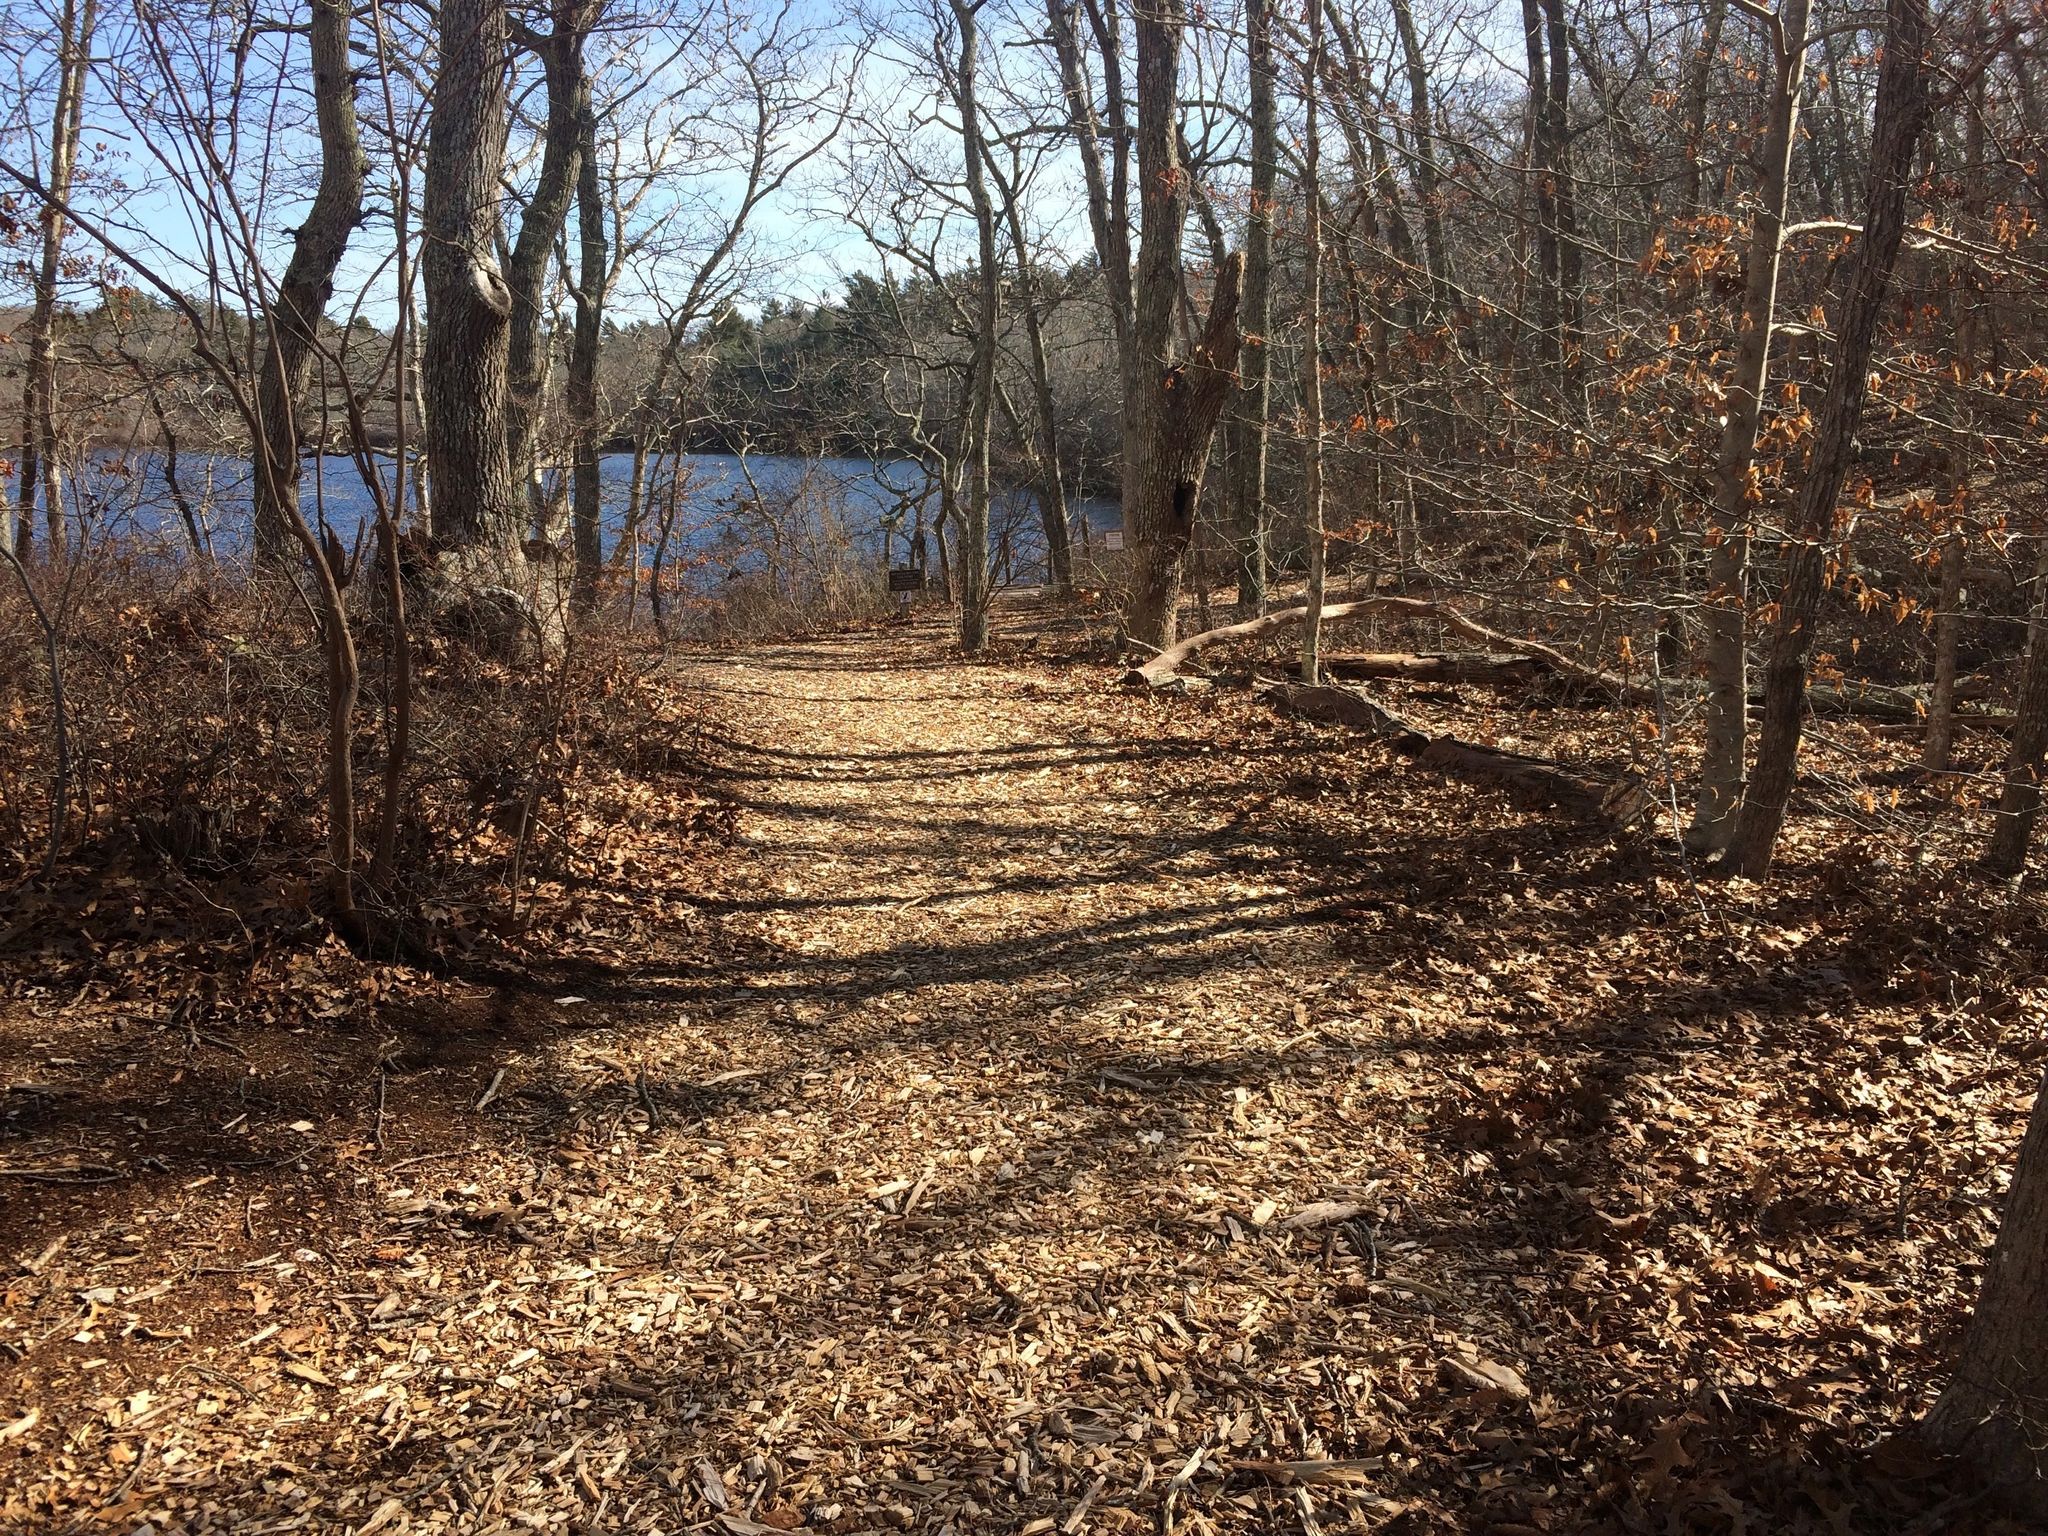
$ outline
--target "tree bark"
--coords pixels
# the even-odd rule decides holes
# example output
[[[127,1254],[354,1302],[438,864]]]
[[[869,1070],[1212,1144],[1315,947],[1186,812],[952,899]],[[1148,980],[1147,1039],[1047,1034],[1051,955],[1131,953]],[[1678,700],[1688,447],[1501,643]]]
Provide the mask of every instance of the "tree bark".
[[[334,278],[354,228],[361,221],[366,165],[357,116],[350,49],[349,0],[312,0],[309,47],[321,160],[320,180],[266,319],[268,333],[260,360],[257,399],[262,436],[252,479],[253,553],[260,564],[275,568],[288,564],[298,544],[292,526],[298,508],[301,440],[299,426],[318,348],[318,330],[332,294]]]
[[[1272,323],[1272,252],[1278,165],[1278,128],[1271,0],[1246,0],[1251,171],[1245,228],[1240,379],[1226,436],[1226,461],[1230,470],[1231,509],[1238,556],[1238,604],[1245,617],[1265,612],[1269,576],[1267,495],[1272,367],[1269,333]]]
[[[1962,1456],[2031,1518],[2048,1519],[2048,1459],[2042,1432],[2048,1406],[2048,1080],[2037,1093],[1994,1247],[1985,1267],[1977,1302],[1951,1379],[1923,1426],[1924,1437],[1936,1447]]]
[[[1546,60],[1546,31],[1542,0],[1521,0],[1528,85],[1528,160],[1535,219],[1536,284],[1535,325],[1544,364],[1554,369],[1561,360],[1560,299],[1554,146],[1549,103],[1550,81]]]
[[[1095,0],[1086,0],[1102,46],[1101,62],[1107,105],[1106,134],[1088,91],[1075,0],[1046,0],[1048,31],[1058,63],[1070,130],[1079,149],[1091,232],[1102,271],[1120,363],[1128,376],[1134,321],[1133,277],[1129,243],[1128,166],[1129,134],[1122,80],[1122,61],[1113,0],[1107,14],[1095,9]],[[1104,152],[1104,137],[1108,139],[1108,164]]]
[[[572,603],[579,616],[588,617],[595,609],[602,564],[601,430],[598,415],[597,377],[601,346],[602,318],[609,282],[606,211],[596,154],[595,114],[585,89],[578,132],[581,138],[577,192],[579,271],[574,293],[575,315],[567,392],[573,444],[572,533],[574,564]]]
[[[988,610],[991,596],[988,539],[992,487],[991,448],[999,317],[999,272],[995,212],[987,187],[977,89],[979,43],[977,17],[981,0],[950,0],[959,33],[957,63],[952,83],[959,116],[964,176],[977,231],[976,314],[961,437],[965,483],[958,554],[962,649],[972,654],[984,648],[988,638]]]
[[[57,93],[52,113],[48,194],[40,211],[41,236],[25,350],[23,421],[18,530],[10,529],[11,546],[26,552],[32,542],[36,499],[41,495],[52,560],[64,558],[67,542],[62,493],[62,469],[56,411],[56,309],[66,223],[63,207],[70,199],[81,128],[85,79],[97,20],[96,0],[63,0],[56,43],[58,67]]]
[[[1324,416],[1322,348],[1323,199],[1321,180],[1320,80],[1323,50],[1323,6],[1310,0],[1308,42],[1302,80],[1305,120],[1303,182],[1306,277],[1304,301],[1306,333],[1301,351],[1301,383],[1305,419],[1303,536],[1307,562],[1304,622],[1301,627],[1300,668],[1302,682],[1311,686],[1319,682],[1321,623],[1327,576],[1327,545],[1324,526]]]
[[[1768,374],[1789,184],[1807,46],[1808,0],[1785,0],[1770,23],[1773,66],[1756,201],[1746,259],[1746,277],[1736,356],[1725,391],[1725,413],[1715,467],[1703,629],[1707,689],[1701,789],[1684,841],[1697,852],[1720,852],[1731,839],[1743,789],[1747,732],[1748,668],[1746,610],[1752,506],[1762,498],[1756,480],[1757,435]]]
[[[2044,750],[2048,750],[2048,532],[2039,537],[2034,582],[2035,589],[2026,650],[2002,790],[1984,862],[1989,872],[2014,879],[2023,873],[2032,835],[2042,805],[2041,772]]]
[[[440,51],[430,116],[424,197],[422,274],[426,297],[428,334],[423,367],[428,467],[433,489],[431,524],[435,538],[447,546],[481,551],[488,559],[508,560],[517,552],[522,507],[511,472],[507,412],[510,291],[496,261],[499,186],[507,132],[506,88],[507,22],[503,0],[444,0],[439,15]]]
[[[1453,303],[1454,280],[1441,217],[1440,169],[1436,158],[1434,117],[1428,73],[1410,0],[1393,0],[1392,8],[1409,90],[1409,139],[1414,164],[1413,176],[1423,235],[1423,251],[1430,288],[1432,318],[1441,318]]]
[[[987,159],[1002,199],[1002,211],[1014,250],[1032,394],[1038,425],[1038,442],[1031,455],[1036,461],[1036,487],[1042,530],[1046,539],[1048,576],[1055,595],[1065,598],[1072,592],[1072,553],[1056,401],[1051,380],[1051,365],[1036,294],[1036,278],[1026,239],[1015,181],[998,173],[992,153]]]
[[[1322,657],[1323,670],[1330,677],[1347,680],[1393,679],[1407,682],[1501,686],[1528,686],[1550,674],[1549,669],[1534,658],[1520,655],[1483,653],[1327,652]]]
[[[1681,175],[1679,217],[1690,221],[1699,212],[1703,174],[1703,162],[1710,92],[1726,16],[1727,0],[1708,0],[1698,47],[1687,60],[1685,95],[1685,164]]]
[[[1924,0],[1889,0],[1887,38],[1879,80],[1863,232],[1840,311],[1829,386],[1792,531],[1795,540],[1766,667],[1765,693],[1755,769],[1745,794],[1730,857],[1735,869],[1756,880],[1767,874],[1794,777],[1805,706],[1806,665],[1824,582],[1824,548],[1835,527],[1838,502],[1852,462],[1879,322],[1905,227],[1908,180],[1919,138],[1931,111],[1924,58],[1930,29]]]
[[[1977,284],[1973,264],[1957,262],[1951,279],[1954,314],[1954,368],[1961,389],[1948,466],[1949,508],[1947,526],[1939,540],[1939,582],[1934,624],[1933,690],[1921,763],[1930,773],[1946,772],[1952,757],[1962,602],[1969,544],[1968,522],[1975,426],[1969,396],[1976,386],[1978,306]],[[1979,189],[1984,171],[1984,98],[1980,74],[1966,115],[1963,196],[1966,215],[1981,214]],[[1971,7],[1966,56],[1975,58],[1983,52],[1984,19],[1981,4]]]
[[[1141,239],[1135,285],[1131,368],[1126,379],[1123,507],[1131,572],[1125,615],[1127,632],[1143,645],[1170,645],[1177,627],[1182,557],[1189,545],[1214,431],[1233,389],[1240,340],[1237,321],[1244,262],[1237,252],[1218,271],[1203,338],[1183,357],[1176,343],[1175,317],[1183,295],[1182,244],[1190,197],[1188,177],[1179,155],[1179,61],[1185,18],[1184,0],[1164,0],[1141,10],[1136,19],[1138,176],[1140,181]]]
[[[584,43],[590,23],[585,0],[554,0],[549,35],[522,34],[522,41],[542,61],[547,111],[540,168],[504,273],[510,304],[507,344],[507,443],[512,475],[523,490],[536,523],[542,498],[535,444],[549,370],[549,347],[543,331],[547,271],[579,185],[587,116],[590,111],[590,86],[584,62]]]

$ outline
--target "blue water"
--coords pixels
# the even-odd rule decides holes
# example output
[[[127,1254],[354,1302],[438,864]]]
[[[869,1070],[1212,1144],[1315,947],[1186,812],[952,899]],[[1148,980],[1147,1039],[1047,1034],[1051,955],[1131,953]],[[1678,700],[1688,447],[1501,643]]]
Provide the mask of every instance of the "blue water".
[[[928,530],[940,504],[935,479],[923,464],[909,459],[877,462],[858,459],[690,454],[649,460],[639,541],[642,565],[652,558],[663,518],[673,506],[663,564],[680,575],[723,580],[736,572],[811,562],[836,542],[880,562],[903,563],[919,504]],[[160,455],[153,450],[128,454],[104,453],[66,486],[75,547],[112,543],[180,559],[191,555],[191,539],[169,492]],[[178,479],[201,524],[201,537],[217,561],[237,560],[249,548],[250,466],[244,458],[190,453],[179,456]],[[351,547],[374,536],[375,503],[352,458],[329,455],[305,461],[301,509]],[[1001,492],[991,507],[991,549],[1006,580],[1031,583],[1043,575],[1043,538],[1034,494],[1024,489]],[[618,452],[600,460],[605,552],[610,558],[622,536],[632,457]],[[1121,526],[1116,503],[1090,500],[1074,508],[1096,530]],[[390,494],[395,464],[381,457],[376,464]],[[555,528],[566,538],[566,508]]]

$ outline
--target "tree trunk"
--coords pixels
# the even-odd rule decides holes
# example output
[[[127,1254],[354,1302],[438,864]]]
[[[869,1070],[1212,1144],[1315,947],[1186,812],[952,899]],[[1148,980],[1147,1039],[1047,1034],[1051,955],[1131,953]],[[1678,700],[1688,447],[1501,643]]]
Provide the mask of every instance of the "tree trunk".
[[[512,478],[507,417],[510,292],[496,262],[499,192],[507,128],[506,82],[507,24],[503,0],[444,0],[439,14],[440,52],[430,115],[424,196],[422,273],[426,297],[428,337],[424,355],[425,435],[433,493],[431,525],[436,540],[453,547],[481,550],[487,557],[507,561],[516,553],[523,509]]]
[[[987,188],[977,92],[979,0],[950,0],[959,31],[957,68],[952,82],[959,116],[965,181],[977,231],[976,314],[961,437],[965,481],[961,538],[958,550],[962,648],[971,654],[987,645],[990,584],[988,540],[992,488],[991,447],[999,316],[999,273],[995,213]]]
[[[1746,615],[1751,507],[1761,497],[1755,479],[1757,435],[1769,365],[1793,145],[1795,140],[1807,41],[1808,0],[1786,0],[1772,23],[1774,64],[1754,215],[1746,258],[1746,282],[1735,361],[1726,388],[1726,407],[1715,469],[1703,629],[1707,689],[1701,789],[1685,842],[1694,851],[1719,852],[1728,846],[1743,791],[1748,699]]]
[[[1131,366],[1126,378],[1123,504],[1131,571],[1125,618],[1131,638],[1157,648],[1171,643],[1177,627],[1182,557],[1189,545],[1213,433],[1234,384],[1239,341],[1237,314],[1244,263],[1240,252],[1218,271],[1203,339],[1184,357],[1176,346],[1175,317],[1183,293],[1182,241],[1191,192],[1178,148],[1179,60],[1185,17],[1184,0],[1163,0],[1140,11],[1136,20],[1138,173],[1141,192],[1141,239],[1136,277]]]
[[[1055,594],[1063,598],[1071,594],[1073,579],[1071,543],[1056,401],[1051,380],[1051,363],[1038,303],[1036,278],[1026,239],[1019,201],[1018,176],[1005,177],[984,142],[984,158],[1000,193],[1003,217],[1013,246],[1026,340],[1030,381],[1037,420],[1037,446],[1029,451],[1036,462],[1036,489],[1042,529],[1046,538],[1048,577]]]
[[[1685,165],[1681,177],[1679,215],[1687,221],[1696,216],[1700,205],[1707,120],[1710,91],[1721,42],[1728,0],[1708,0],[1699,44],[1687,61],[1685,93]]]
[[[1932,774],[1948,770],[1953,749],[1961,606],[1968,549],[1967,535],[1960,524],[1968,477],[1967,467],[1952,471],[1954,517],[1957,524],[1941,535],[1934,633],[1935,649],[1931,695],[1920,766]],[[1953,450],[1954,459],[1967,463],[1968,448],[1959,442]]]
[[[578,187],[591,92],[583,55],[587,21],[585,0],[554,0],[550,33],[544,37],[523,33],[522,40],[541,61],[544,72],[547,112],[540,169],[504,274],[510,300],[507,346],[507,446],[513,478],[524,490],[530,512],[538,523],[541,491],[535,444],[549,370],[550,349],[542,329],[547,270]]]
[[[1114,3],[1100,15],[1101,65],[1109,119],[1105,133],[1089,93],[1074,0],[1046,0],[1048,31],[1058,62],[1070,129],[1080,152],[1090,227],[1109,300],[1110,316],[1120,362],[1128,375],[1134,323],[1134,292],[1129,240],[1127,157],[1129,136],[1122,85],[1122,61]],[[1108,140],[1108,165],[1104,158],[1104,138]]]
[[[52,113],[48,194],[40,211],[41,239],[25,348],[23,430],[17,534],[10,530],[10,540],[25,552],[32,542],[36,499],[41,494],[52,559],[63,559],[67,542],[62,493],[62,468],[56,410],[56,311],[66,220],[61,206],[69,202],[80,136],[85,80],[97,18],[96,0],[63,0],[57,39],[58,85]]]
[[[1978,297],[1974,264],[1957,262],[1951,280],[1954,311],[1954,369],[1961,389],[1948,468],[1949,509],[1947,529],[1939,542],[1939,577],[1934,636],[1933,690],[1920,765],[1931,773],[1945,772],[1951,763],[1962,602],[1969,544],[1968,521],[1975,425],[1969,395],[1976,388]],[[1981,74],[1966,115],[1963,198],[1966,215],[1981,216],[1980,184],[1984,171],[1984,104]],[[1982,56],[1984,25],[1982,5],[1972,6],[1965,57]]]
[[[1806,665],[1824,581],[1824,546],[1834,531],[1840,495],[1853,459],[1876,335],[1905,226],[1908,176],[1921,133],[1931,110],[1924,59],[1929,29],[1925,0],[1889,0],[1887,38],[1879,79],[1863,231],[1839,314],[1829,386],[1792,531],[1795,539],[1768,660],[1755,770],[1744,796],[1731,856],[1739,872],[1758,880],[1767,874],[1793,780],[1805,705]]]
[[[1559,280],[1555,173],[1549,102],[1550,81],[1545,56],[1545,24],[1541,0],[1521,0],[1528,84],[1528,165],[1535,216],[1536,288],[1535,325],[1544,364],[1554,369],[1561,357],[1559,318]]]
[[[1443,316],[1453,303],[1454,283],[1449,251],[1442,227],[1440,186],[1441,174],[1436,158],[1434,117],[1427,69],[1410,0],[1393,0],[1393,13],[1409,90],[1409,136],[1413,154],[1415,190],[1423,232],[1423,250],[1432,299],[1432,318]]]
[[[350,8],[346,0],[313,0],[309,33],[310,59],[321,155],[320,181],[266,319],[268,333],[259,364],[258,413],[262,436],[252,479],[253,551],[258,563],[275,568],[287,564],[297,546],[292,524],[298,505],[301,443],[299,425],[318,347],[318,332],[349,237],[361,218],[366,165],[357,119],[350,47]]]
[[[1579,249],[1579,196],[1571,152],[1571,51],[1565,27],[1565,0],[1541,0],[1551,78],[1542,95],[1542,134],[1547,143],[1542,160],[1550,181],[1550,238],[1556,262],[1556,336],[1552,345],[1557,379],[1571,417],[1583,416],[1585,401],[1579,397],[1579,355],[1583,349],[1585,293],[1583,255]]]
[[[1303,536],[1307,559],[1306,614],[1301,630],[1300,669],[1302,683],[1312,686],[1319,682],[1321,618],[1325,595],[1327,545],[1324,526],[1324,406],[1322,382],[1322,312],[1323,232],[1321,176],[1320,81],[1323,49],[1323,7],[1312,0],[1309,6],[1308,44],[1302,79],[1305,120],[1303,182],[1306,279],[1304,302],[1306,332],[1302,346],[1300,368],[1305,419]]]
[[[577,190],[579,269],[574,295],[575,323],[568,379],[568,406],[573,437],[572,536],[574,557],[573,606],[584,618],[594,611],[602,564],[602,504],[600,424],[598,420],[597,378],[601,346],[602,316],[609,284],[606,213],[596,156],[595,115],[585,89],[579,128],[582,143]]]
[[[1245,265],[1240,377],[1226,439],[1226,460],[1231,472],[1231,509],[1238,556],[1238,605],[1244,616],[1265,612],[1269,577],[1267,482],[1272,365],[1269,336],[1272,320],[1272,250],[1278,165],[1277,91],[1273,52],[1271,0],[1246,0],[1251,168],[1243,248]]]
[[[2024,872],[2029,844],[2043,802],[2040,781],[2044,749],[2048,749],[2048,531],[2039,536],[2034,581],[2035,590],[2026,650],[2002,791],[1984,862],[1989,872],[2014,879]]]
[[[1963,1457],[2030,1517],[2048,1520],[2048,1455],[2043,1448],[2044,1404],[2048,1404],[2048,1080],[2037,1093],[1993,1250],[1986,1264],[1977,1301],[1951,1380],[1923,1425],[1924,1438],[1937,1447]]]

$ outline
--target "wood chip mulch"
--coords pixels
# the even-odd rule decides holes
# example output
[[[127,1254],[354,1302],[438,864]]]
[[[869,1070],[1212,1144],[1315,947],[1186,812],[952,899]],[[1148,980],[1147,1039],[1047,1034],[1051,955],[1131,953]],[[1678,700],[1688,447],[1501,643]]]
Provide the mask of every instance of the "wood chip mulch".
[[[1058,660],[1033,611],[1013,606],[997,661],[962,664],[934,626],[789,644],[683,664],[728,737],[707,769],[738,830],[639,877],[663,915],[650,940],[533,983],[432,982],[321,1029],[216,1019],[201,1033],[15,980],[0,1015],[0,1532],[843,1532],[1832,1531],[1995,1529],[1996,1518],[1917,1469],[1869,1456],[1928,1403],[1989,1236],[2042,1053],[2042,928],[2030,901],[1879,869],[1844,891],[1837,850],[1797,851],[1782,882],[1698,895],[1662,843],[1600,837],[1228,692],[1164,698],[1115,691],[1109,666]]]

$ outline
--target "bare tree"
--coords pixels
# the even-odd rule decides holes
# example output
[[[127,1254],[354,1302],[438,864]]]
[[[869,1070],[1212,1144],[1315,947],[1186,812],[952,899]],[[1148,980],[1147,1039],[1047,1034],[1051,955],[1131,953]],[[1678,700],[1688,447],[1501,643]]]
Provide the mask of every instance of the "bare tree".
[[[1320,87],[1323,59],[1323,7],[1312,0],[1308,8],[1308,39],[1301,73],[1304,118],[1303,187],[1306,278],[1303,303],[1306,333],[1300,356],[1304,430],[1303,539],[1307,557],[1306,614],[1301,628],[1300,670],[1303,683],[1313,686],[1319,681],[1321,621],[1326,581],[1327,542],[1324,528],[1325,456],[1322,326],[1323,228]]]
[[[981,0],[949,0],[957,31],[957,61],[940,60],[959,120],[963,176],[976,233],[975,297],[966,399],[962,417],[961,456],[966,467],[960,559],[961,644],[970,653],[986,646],[991,588],[989,565],[989,518],[992,489],[990,439],[995,399],[1000,296],[996,214],[987,187],[986,154],[977,89],[979,41],[977,18]]]
[[[1773,340],[1790,175],[1808,45],[1808,0],[1784,0],[1776,11],[1760,14],[1771,54],[1763,138],[1745,262],[1745,287],[1737,324],[1736,355],[1724,388],[1725,411],[1715,462],[1705,610],[1705,736],[1699,795],[1686,840],[1697,851],[1719,852],[1731,840],[1744,785],[1748,705],[1747,592],[1752,511],[1762,494],[1756,478],[1757,442]]]
[[[1953,745],[1964,583],[1970,544],[1970,499],[1973,459],[1978,455],[1968,391],[1974,388],[1979,362],[1980,299],[1974,262],[1953,261],[1950,280],[1955,373],[1962,385],[1948,458],[1946,504],[1935,542],[1938,576],[1934,631],[1935,649],[1927,731],[1921,758],[1922,767],[1935,774],[1949,769]],[[1981,71],[1965,112],[1963,182],[1963,206],[1973,232],[1981,221],[1985,164],[1985,104]],[[1985,23],[1981,2],[1969,6],[1965,58],[1981,57],[1985,46]]]
[[[96,0],[62,0],[53,42],[58,74],[49,132],[46,196],[40,208],[41,234],[26,347],[18,529],[8,529],[11,546],[25,550],[31,543],[36,499],[41,495],[52,558],[62,558],[66,544],[61,451],[57,418],[57,307],[67,215],[79,147],[86,79],[98,16]]]
[[[1760,879],[1767,873],[1790,793],[1806,709],[1806,671],[1824,580],[1824,549],[1836,528],[1836,508],[1854,456],[1880,317],[1905,229],[1908,182],[1919,140],[1932,108],[1925,57],[1930,29],[1924,0],[1890,0],[1885,52],[1878,91],[1864,223],[1837,324],[1829,387],[1792,530],[1794,541],[1765,671],[1765,695],[1754,773],[1745,792],[1730,856],[1742,873]]]

